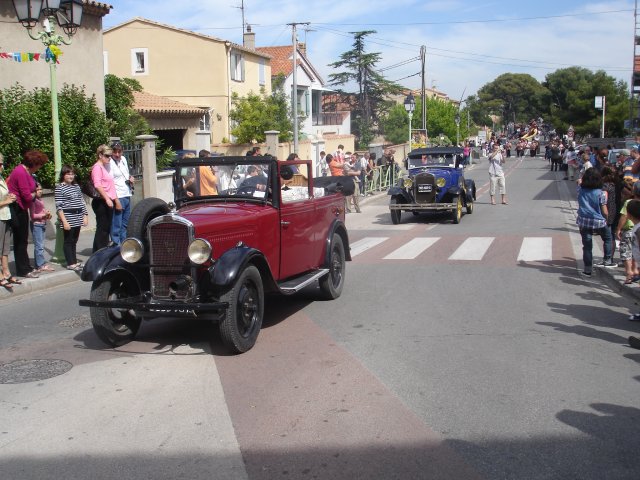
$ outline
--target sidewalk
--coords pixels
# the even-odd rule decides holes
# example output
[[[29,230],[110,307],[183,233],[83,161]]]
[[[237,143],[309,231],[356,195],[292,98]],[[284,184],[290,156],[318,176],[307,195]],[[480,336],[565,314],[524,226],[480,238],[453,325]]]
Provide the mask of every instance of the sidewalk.
[[[49,263],[56,271],[42,274],[36,279],[31,279],[20,277],[16,277],[23,283],[20,285],[13,285],[13,292],[0,286],[0,301],[10,298],[14,298],[53,287],[70,283],[80,280],[79,272],[67,270],[65,265],[61,265]],[[91,254],[95,229],[81,230],[77,246],[77,257],[79,261],[85,263]],[[45,241],[45,258],[48,259],[52,257],[55,249],[55,238],[47,238]],[[15,276],[15,265],[13,261],[13,251],[9,256],[9,264],[10,270]],[[30,241],[28,248],[29,256],[33,266],[33,246]]]

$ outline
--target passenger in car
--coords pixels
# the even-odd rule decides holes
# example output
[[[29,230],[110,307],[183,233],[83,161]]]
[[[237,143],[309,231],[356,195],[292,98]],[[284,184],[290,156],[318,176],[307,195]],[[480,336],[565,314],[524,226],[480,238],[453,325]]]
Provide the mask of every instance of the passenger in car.
[[[218,179],[213,171],[213,167],[209,166],[199,166],[200,182],[200,195],[204,196],[213,195],[218,195]]]
[[[266,191],[267,187],[266,178],[262,175],[258,166],[254,165],[249,165],[247,171],[247,176],[240,185],[240,190],[244,187],[252,187],[259,191]]]

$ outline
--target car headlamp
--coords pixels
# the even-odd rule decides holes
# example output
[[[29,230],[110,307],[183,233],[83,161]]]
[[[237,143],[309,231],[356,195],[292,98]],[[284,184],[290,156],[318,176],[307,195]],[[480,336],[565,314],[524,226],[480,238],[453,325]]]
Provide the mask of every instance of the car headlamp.
[[[440,188],[444,187],[446,184],[446,179],[442,177],[438,177],[436,180],[436,185]]]
[[[201,238],[197,238],[190,243],[188,249],[188,255],[191,261],[192,262],[199,265],[203,264],[209,260],[210,260],[212,252],[212,248],[209,242]]]
[[[136,263],[143,257],[144,253],[144,247],[141,241],[136,238],[131,237],[126,239],[121,245],[120,250],[121,257],[128,263]]]
[[[405,178],[404,181],[404,187],[407,188],[411,188],[413,185],[413,180],[410,178]]]

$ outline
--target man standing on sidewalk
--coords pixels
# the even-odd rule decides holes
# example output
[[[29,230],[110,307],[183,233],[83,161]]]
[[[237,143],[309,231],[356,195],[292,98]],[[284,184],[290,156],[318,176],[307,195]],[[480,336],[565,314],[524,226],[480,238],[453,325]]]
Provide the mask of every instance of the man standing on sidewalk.
[[[122,206],[122,210],[114,209],[111,230],[111,238],[114,244],[119,245],[127,238],[127,228],[131,210],[131,198],[134,182],[134,178],[130,174],[128,164],[123,152],[123,147],[119,142],[115,142],[112,147],[111,167],[110,171],[114,179],[117,196]]]

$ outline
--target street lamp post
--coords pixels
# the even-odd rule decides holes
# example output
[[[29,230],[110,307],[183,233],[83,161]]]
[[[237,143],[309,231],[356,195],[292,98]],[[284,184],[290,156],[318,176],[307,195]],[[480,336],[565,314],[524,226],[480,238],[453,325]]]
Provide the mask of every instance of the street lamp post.
[[[413,111],[414,113],[416,103],[412,93],[409,93],[404,102],[404,107],[408,114],[409,118],[409,150],[411,150],[412,138],[412,129],[411,127]]]
[[[81,23],[83,11],[83,0],[12,0],[18,21],[26,28],[31,39],[41,41],[46,47],[45,59],[49,63],[50,75],[50,87],[52,114],[52,128],[54,160],[54,181],[58,180],[61,169],[61,158],[56,69],[58,46],[62,44],[70,45],[72,36],[76,33]],[[64,258],[62,248],[63,240],[61,228],[56,228],[56,239],[55,250],[52,261],[60,264]],[[35,34],[31,31],[37,24],[41,16],[43,17],[42,23],[44,30]],[[67,35],[68,41],[54,31],[56,22]]]
[[[460,117],[459,110],[456,114],[455,118],[456,128],[456,146],[460,145],[459,144],[459,131],[460,121]]]

